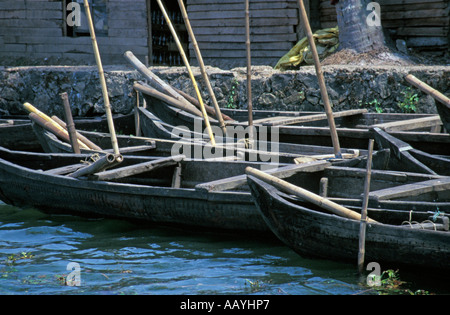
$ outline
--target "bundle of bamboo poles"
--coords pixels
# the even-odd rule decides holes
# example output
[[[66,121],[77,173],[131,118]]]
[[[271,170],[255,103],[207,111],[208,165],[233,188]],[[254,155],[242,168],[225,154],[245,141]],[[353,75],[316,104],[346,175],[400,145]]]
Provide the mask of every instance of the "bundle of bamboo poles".
[[[70,144],[71,144],[71,141],[69,133],[67,129],[67,124],[56,116],[51,117],[39,110],[30,103],[27,102],[23,104],[25,109],[29,112],[29,116],[32,121],[55,135],[62,140]],[[77,143],[80,149],[89,150],[102,151],[102,149],[93,143],[85,137],[77,132],[76,133],[77,139]]]

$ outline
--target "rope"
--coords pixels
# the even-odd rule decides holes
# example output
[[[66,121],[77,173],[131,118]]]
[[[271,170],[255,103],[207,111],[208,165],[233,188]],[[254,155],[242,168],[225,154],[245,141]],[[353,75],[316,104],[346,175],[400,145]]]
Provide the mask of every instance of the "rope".
[[[438,217],[441,213],[439,210],[440,209],[438,209],[433,216],[432,220],[435,221],[436,221]]]
[[[80,161],[82,164],[86,164],[89,165],[95,162],[101,158],[99,154],[97,153],[95,153],[91,155],[84,160]]]

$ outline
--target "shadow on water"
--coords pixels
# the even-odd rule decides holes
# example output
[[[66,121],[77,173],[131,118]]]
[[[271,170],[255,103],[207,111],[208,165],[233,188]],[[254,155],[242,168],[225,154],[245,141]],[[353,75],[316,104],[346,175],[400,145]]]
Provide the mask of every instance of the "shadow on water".
[[[251,294],[291,295],[320,294],[378,294],[378,292],[362,284],[352,265],[324,260],[307,259],[301,257],[285,246],[271,234],[238,233],[227,231],[215,231],[173,226],[157,227],[145,223],[101,218],[90,218],[68,215],[50,215],[34,209],[22,209],[0,204],[0,294],[154,294],[158,295]],[[76,271],[81,281],[80,286],[68,286],[67,278]],[[67,269],[69,262],[77,262],[79,269]]]

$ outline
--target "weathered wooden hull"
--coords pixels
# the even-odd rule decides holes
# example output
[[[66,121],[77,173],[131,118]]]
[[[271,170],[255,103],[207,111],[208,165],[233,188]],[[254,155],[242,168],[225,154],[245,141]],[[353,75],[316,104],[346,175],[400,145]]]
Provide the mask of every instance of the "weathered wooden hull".
[[[116,137],[118,142],[120,153],[125,154],[151,156],[168,156],[176,154],[184,154],[191,158],[200,159],[206,159],[211,158],[263,162],[276,164],[281,163],[294,163],[294,159],[301,155],[326,154],[332,154],[332,148],[313,148],[306,146],[291,144],[281,145],[281,149],[286,150],[293,153],[284,152],[258,151],[245,149],[242,144],[241,146],[231,143],[212,149],[211,145],[200,142],[191,141],[181,142],[182,139],[174,140],[163,138],[150,138],[118,135]],[[33,129],[45,152],[50,153],[72,153],[73,151],[69,144],[60,140],[56,136],[37,125],[33,125]],[[79,130],[78,132],[106,151],[112,151],[110,138],[109,134],[96,132],[83,131]],[[354,159],[349,159],[348,162],[354,165],[366,159],[366,157],[357,152]],[[81,153],[92,153],[93,150],[81,149]],[[134,146],[137,150],[132,150]]]
[[[415,148],[433,154],[450,155],[450,134],[441,132],[442,124],[436,115],[417,114],[360,113],[335,119],[340,145],[346,148],[366,149],[368,140],[374,137],[371,128],[379,126],[397,138],[408,143]],[[325,146],[332,147],[331,134],[326,119],[294,125],[272,126],[254,124],[258,133],[261,128],[267,129],[269,134],[273,130],[278,133],[278,141],[285,143],[290,143]],[[147,101],[147,108],[163,122],[173,126],[184,126],[191,130],[199,129],[202,125],[201,131],[205,130],[201,118],[172,107],[157,99],[148,95],[143,94]],[[314,112],[288,112],[266,111],[255,111],[257,118],[281,116],[303,116],[312,115]],[[246,119],[244,110],[223,110],[226,114],[237,119]],[[227,122],[228,126],[246,125],[240,122]],[[211,125],[218,125],[217,121],[212,118]]]
[[[42,148],[32,129],[31,121],[25,116],[19,117],[4,118],[0,119],[0,146],[14,150],[18,150],[42,152]],[[103,132],[108,132],[108,127],[106,118],[98,117],[93,118],[74,118],[75,127],[84,130],[89,130]],[[118,132],[126,134],[135,134],[134,119],[134,114],[129,114],[127,115],[120,115],[114,116],[114,122],[117,133]]]
[[[360,222],[319,211],[307,204],[287,199],[275,188],[249,175],[248,181],[257,206],[265,221],[278,238],[295,251],[303,256],[351,262],[357,263],[358,249]],[[378,262],[382,268],[403,266],[414,267],[420,272],[425,271],[450,270],[450,231],[440,231],[418,230],[403,226],[390,224],[376,224],[372,223],[367,225],[366,233],[365,262]],[[378,219],[376,212],[369,211],[369,217],[376,220]],[[407,213],[403,213],[404,220],[408,221]],[[426,215],[421,219],[426,219]]]
[[[247,166],[261,168],[269,165],[255,162],[233,162],[194,160],[181,161],[181,184],[177,187],[173,187],[172,177],[174,173],[174,166],[116,181],[107,181],[76,179],[63,175],[56,175],[55,169],[87,160],[91,155],[30,153],[10,151],[0,147],[0,200],[16,206],[29,206],[53,213],[79,213],[87,215],[110,216],[135,220],[142,220],[161,225],[173,224],[218,229],[253,231],[269,231],[267,226],[258,212],[246,182],[245,170]],[[282,165],[269,171],[273,174],[296,182],[300,180],[310,183],[323,176],[323,172],[332,164],[324,160],[300,165]],[[418,174],[414,176],[396,173],[393,184],[402,180],[407,183],[425,180],[430,176]],[[120,167],[156,159],[154,157],[126,156]],[[392,203],[382,200],[377,200],[376,206],[404,209],[406,202]],[[424,203],[411,201],[406,213],[412,210],[422,210]],[[389,175],[380,179],[377,188],[390,187]],[[442,211],[450,211],[450,203],[438,205]],[[354,190],[353,194],[343,198],[358,198],[358,192]],[[335,167],[333,172],[346,171],[349,169]],[[345,179],[349,177],[347,172],[341,178]],[[356,201],[346,199],[345,204]]]
[[[400,150],[393,146],[387,145],[383,145],[384,141],[377,142],[380,149],[386,149],[391,151],[389,163],[383,166],[383,164],[378,157],[376,160],[381,163],[375,166],[380,169],[384,169],[388,168],[392,170],[415,172],[424,172],[432,174],[450,175],[450,157],[434,155],[413,148],[408,144],[409,149],[405,151]],[[185,132],[173,132],[176,128],[163,121],[157,117],[151,112],[143,108],[139,108],[139,112],[142,130],[145,135],[151,137],[160,137],[163,139],[201,139],[205,135]],[[324,146],[276,142],[268,142],[264,146],[268,151],[272,150],[273,144],[277,145],[276,151],[280,153],[280,159],[284,153],[291,156],[300,155],[306,155],[333,154],[333,148],[330,146]],[[375,131],[377,127],[371,131],[374,138],[383,140]],[[341,147],[342,153],[351,153],[352,149]],[[367,150],[360,149],[361,155],[366,155]],[[440,150],[446,151],[448,147],[443,146]],[[288,162],[284,158],[282,162]],[[391,134],[387,134],[392,138]]]
[[[450,108],[447,106],[438,102],[436,102],[436,107],[447,133],[450,133]]]
[[[40,145],[33,133],[31,126],[31,122],[29,120],[21,119],[0,119],[0,146],[6,147],[12,149],[28,150],[33,151],[37,151],[41,150]]]
[[[165,225],[181,225],[201,227],[213,229],[268,231],[267,227],[256,210],[250,194],[237,192],[231,193],[215,192],[207,193],[190,188],[172,188],[165,186],[152,186],[135,184],[82,180],[75,179],[67,176],[59,176],[51,175],[39,170],[34,170],[17,165],[12,161],[22,159],[34,159],[34,163],[43,165],[50,161],[55,165],[63,165],[67,163],[75,163],[81,156],[69,155],[63,157],[56,155],[33,156],[25,153],[21,155],[2,151],[0,162],[0,199],[6,203],[21,207],[28,206],[54,213],[73,213],[132,219]]]
[[[198,159],[223,157],[228,158],[236,157],[236,159],[261,162],[274,163],[294,163],[294,159],[304,155],[311,156],[322,156],[326,155],[333,156],[333,149],[329,147],[302,145],[287,143],[269,143],[257,142],[258,150],[246,149],[244,143],[236,142],[232,139],[227,139],[224,143],[218,142],[214,150],[211,145],[202,141],[198,141],[194,138],[184,138],[176,135],[169,132],[169,126],[165,124],[167,128],[163,127],[155,116],[140,107],[141,119],[141,125],[143,129],[147,127],[160,130],[160,132],[146,132],[152,135],[150,138],[121,135],[116,136],[121,153],[124,148],[134,146],[149,146],[147,150],[135,151],[131,154],[139,155],[168,156],[172,154],[184,154],[189,157]],[[71,153],[72,150],[69,144],[65,143],[38,125],[34,125],[33,128],[35,133],[44,149],[44,152],[53,153]],[[111,143],[109,134],[96,132],[89,132],[78,130],[79,132],[101,148],[106,150],[111,149]],[[347,157],[352,156],[357,157],[350,163],[358,163],[358,160],[365,160],[365,150],[354,150],[342,149],[342,153],[348,153]],[[83,150],[81,151],[86,153],[89,151]]]

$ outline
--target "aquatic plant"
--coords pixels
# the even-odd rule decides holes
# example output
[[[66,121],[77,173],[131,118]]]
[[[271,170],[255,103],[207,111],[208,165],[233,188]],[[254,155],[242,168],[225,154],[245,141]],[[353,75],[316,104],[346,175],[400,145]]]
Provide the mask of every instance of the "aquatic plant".
[[[431,293],[425,290],[420,289],[413,291],[409,289],[404,287],[408,283],[400,279],[399,270],[394,270],[390,269],[383,272],[380,277],[381,280],[380,285],[374,289],[381,295],[388,295],[392,294],[405,295],[430,295]]]
[[[255,293],[261,291],[265,288],[266,285],[261,281],[257,280],[255,281],[251,281],[247,279],[246,278],[246,283],[245,283],[247,286],[247,282],[249,284],[251,293]]]
[[[26,252],[21,252],[21,253],[9,255],[6,261],[6,265],[11,265],[15,264],[17,260],[31,259],[35,256],[30,253]]]

